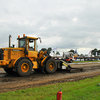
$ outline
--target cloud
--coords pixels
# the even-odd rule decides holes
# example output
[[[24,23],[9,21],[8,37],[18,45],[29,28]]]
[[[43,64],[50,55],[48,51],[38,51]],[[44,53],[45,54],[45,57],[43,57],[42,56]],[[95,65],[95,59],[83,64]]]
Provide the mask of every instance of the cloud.
[[[78,0],[52,0],[49,1],[45,0],[8,0],[1,0],[0,3],[0,42],[2,42],[0,46],[1,47],[6,47],[8,43],[8,37],[10,33],[12,36],[12,42],[16,44],[17,44],[16,39],[18,35],[22,35],[25,33],[26,35],[40,37],[42,38],[43,44],[39,44],[40,48],[45,47],[47,48],[51,46],[52,48],[56,46],[59,50],[59,51],[64,50],[74,49],[78,49],[80,53],[88,53],[87,50],[96,48],[100,48],[99,43],[100,45],[100,27],[99,29],[100,23],[100,12],[99,14],[100,5],[99,7],[100,1],[98,0],[86,0],[82,1]]]

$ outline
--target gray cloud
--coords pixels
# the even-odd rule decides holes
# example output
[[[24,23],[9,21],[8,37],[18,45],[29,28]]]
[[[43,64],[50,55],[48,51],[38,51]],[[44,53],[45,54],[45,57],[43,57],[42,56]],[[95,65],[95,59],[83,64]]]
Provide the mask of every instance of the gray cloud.
[[[99,50],[100,39],[99,41],[100,35],[100,27],[99,29],[100,23],[100,15],[99,11],[100,9],[100,5],[99,7],[100,1],[98,0],[86,0],[82,1],[78,0],[52,0],[49,1],[45,0],[8,0],[0,0],[0,42],[2,42],[0,46],[2,47],[6,47],[8,43],[8,37],[10,33],[13,37],[12,42],[15,43],[17,36],[25,33],[27,35],[38,36],[42,37],[43,43],[44,44],[39,44],[40,46],[40,48],[45,47],[56,47],[56,46],[60,49],[66,49],[64,50],[70,49],[91,48],[89,49],[98,48]],[[87,52],[88,51],[84,52],[87,53]]]

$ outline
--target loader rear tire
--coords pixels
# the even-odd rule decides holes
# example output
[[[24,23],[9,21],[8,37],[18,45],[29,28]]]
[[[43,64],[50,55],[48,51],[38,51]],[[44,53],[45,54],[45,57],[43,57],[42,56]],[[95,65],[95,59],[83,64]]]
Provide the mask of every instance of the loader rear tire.
[[[47,73],[52,73],[56,72],[57,68],[57,67],[56,63],[54,59],[50,59],[46,62],[45,71]]]
[[[27,76],[31,74],[32,70],[32,63],[27,59],[22,59],[18,64],[17,69],[17,73],[21,76]]]
[[[4,68],[4,71],[9,74],[13,74],[14,73],[13,68]]]

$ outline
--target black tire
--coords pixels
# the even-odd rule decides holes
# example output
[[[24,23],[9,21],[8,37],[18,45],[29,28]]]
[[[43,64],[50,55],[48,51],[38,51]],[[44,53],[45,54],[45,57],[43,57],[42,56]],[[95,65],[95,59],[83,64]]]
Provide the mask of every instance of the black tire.
[[[13,68],[3,68],[5,72],[9,74],[13,74],[14,73]]]
[[[56,72],[57,68],[57,67],[56,63],[54,59],[49,59],[46,63],[45,69],[46,73],[52,73]]]
[[[27,59],[23,59],[18,63],[17,70],[18,75],[23,76],[27,76],[31,74],[32,70],[32,63]]]

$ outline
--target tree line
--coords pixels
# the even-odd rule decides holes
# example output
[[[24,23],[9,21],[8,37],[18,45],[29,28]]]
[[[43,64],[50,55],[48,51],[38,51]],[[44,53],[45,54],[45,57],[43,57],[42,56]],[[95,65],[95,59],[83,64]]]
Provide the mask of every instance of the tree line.
[[[52,48],[50,46],[48,49],[44,48],[40,49],[43,51],[47,51],[48,54],[52,53],[51,52],[51,50],[54,54],[59,55],[60,55],[59,51],[52,51]],[[100,50],[99,50],[95,48],[96,49],[94,49],[90,51],[91,55],[100,55]],[[78,52],[74,51],[76,50],[71,49],[71,50],[68,51],[70,52],[77,53],[79,56]],[[82,55],[84,54],[79,54]]]
[[[96,55],[98,55],[96,56],[100,55],[100,48],[99,50],[96,48],[92,50],[87,54]],[[72,49],[68,52],[73,52],[74,53],[76,51]],[[79,54],[82,55],[84,54]],[[78,52],[77,53],[78,55]]]
[[[92,55],[100,55],[100,50],[99,50],[95,48],[95,50],[94,48],[91,52]]]
[[[59,55],[60,55],[59,51],[52,51],[52,48],[51,47],[47,48],[49,49],[43,48],[39,51],[47,51],[48,56],[51,52],[51,50],[54,54]]]

